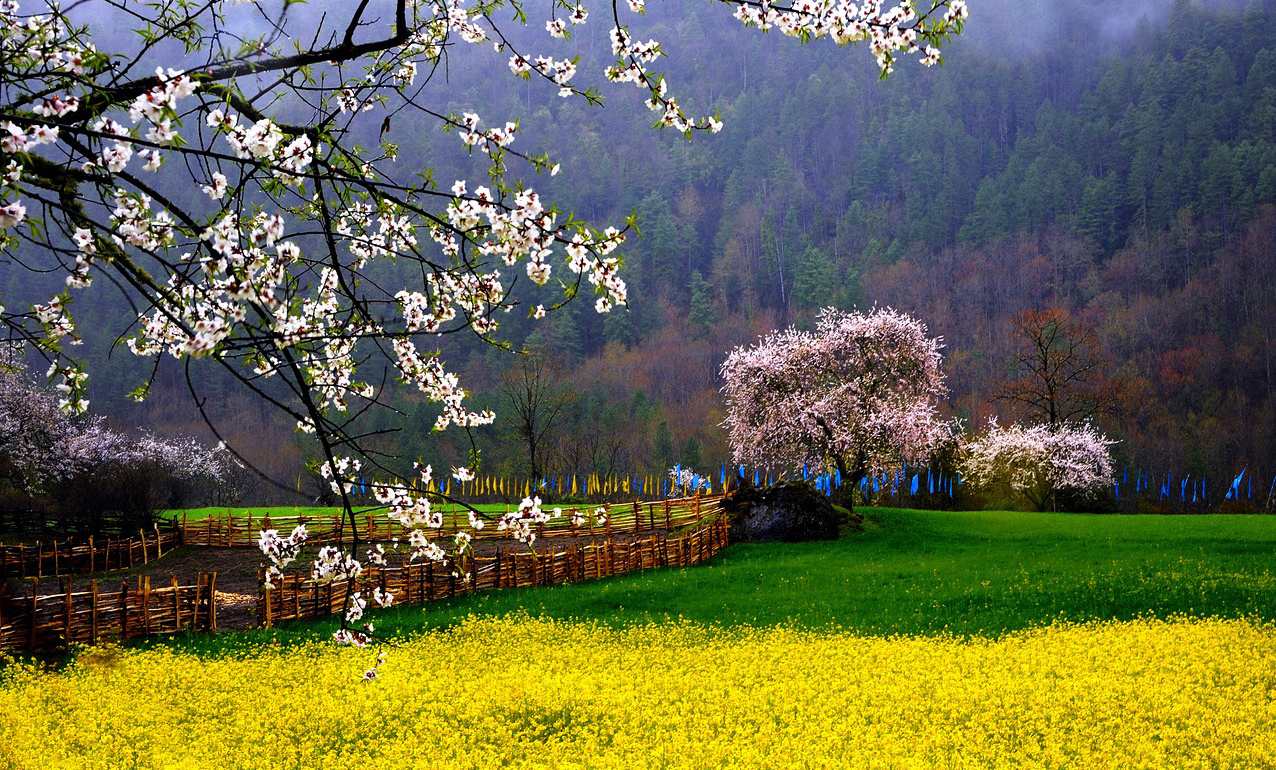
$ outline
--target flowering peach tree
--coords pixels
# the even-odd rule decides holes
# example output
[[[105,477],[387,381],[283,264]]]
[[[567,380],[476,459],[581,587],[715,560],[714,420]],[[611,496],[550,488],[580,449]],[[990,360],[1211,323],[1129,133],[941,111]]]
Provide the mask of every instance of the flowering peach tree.
[[[30,377],[15,347],[0,345],[0,477],[13,489],[35,496],[55,495],[69,482],[99,475],[104,469],[148,466],[158,472],[150,475],[156,494],[168,498],[179,496],[178,503],[212,499],[220,492],[234,488],[240,465],[223,446],[209,447],[192,438],[167,439],[147,432],[132,438],[108,427],[102,416],[72,415],[60,406],[64,394]]]
[[[600,21],[610,28],[611,56],[605,80],[642,89],[660,125],[690,136],[720,130],[718,117],[688,113],[655,65],[664,54],[659,43],[629,33],[644,0],[592,7],[570,0],[543,4],[545,39],[531,51],[511,39],[509,26],[530,23],[519,0],[352,0],[302,14],[297,0],[87,0],[66,5],[0,0],[0,250],[6,259],[40,254],[65,275],[66,290],[28,307],[5,307],[0,316],[12,335],[35,342],[51,363],[68,411],[85,410],[86,367],[75,358],[74,295],[105,283],[121,289],[139,313],[125,336],[133,354],[223,369],[316,438],[321,472],[354,520],[349,496],[357,479],[378,474],[377,500],[412,533],[431,523],[430,503],[368,451],[360,417],[388,406],[381,392],[393,379],[442,406],[435,428],[468,430],[495,417],[467,407],[467,391],[445,365],[443,339],[457,333],[500,342],[500,316],[516,309],[537,320],[585,290],[600,314],[628,302],[619,254],[626,230],[575,221],[518,178],[561,171],[550,156],[519,148],[522,127],[503,116],[453,112],[431,101],[425,88],[465,46],[495,50],[499,67],[565,98],[597,102],[600,94],[575,84],[579,60],[557,53],[574,28]],[[938,63],[941,43],[960,30],[967,13],[964,0],[834,2],[723,0],[745,27],[868,47],[885,75],[902,55]],[[439,128],[490,166],[484,178],[436,180],[430,168],[400,164],[395,123]],[[520,306],[511,289],[523,278],[541,288],[540,300]],[[314,568],[325,577],[358,574],[335,556]],[[95,45],[95,37],[116,41],[108,51]],[[420,557],[437,556],[438,550],[419,546]]]
[[[949,432],[949,426],[939,419],[936,405],[946,390],[940,370],[940,344],[918,320],[890,309],[847,313],[830,308],[822,311],[814,332],[790,328],[767,336],[756,345],[737,348],[728,356],[721,369],[727,412],[725,423],[735,462],[777,469],[839,471],[844,488],[853,489],[865,476],[896,470],[901,462],[924,460]]]
[[[1003,427],[992,418],[983,432],[965,446],[961,466],[967,481],[977,487],[1003,485],[1020,494],[1040,511],[1055,500],[1058,492],[1065,490],[1083,492],[1099,490],[1112,482],[1113,470],[1110,447],[1113,443],[1089,424],[1064,423],[1053,427],[1043,424],[1028,426],[1017,424]]]

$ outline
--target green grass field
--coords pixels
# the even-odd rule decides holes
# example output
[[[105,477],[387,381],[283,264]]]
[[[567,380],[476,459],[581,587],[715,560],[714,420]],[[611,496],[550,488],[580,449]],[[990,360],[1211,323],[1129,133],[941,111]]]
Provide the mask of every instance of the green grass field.
[[[733,545],[704,566],[658,571],[571,585],[492,592],[456,600],[394,608],[371,615],[380,629],[393,635],[449,626],[468,616],[525,612],[533,616],[595,620],[612,626],[682,618],[705,624],[763,626],[786,625],[815,629],[842,628],[875,634],[955,633],[988,635],[1060,621],[1183,615],[1276,618],[1276,518],[1255,516],[1114,516],[1005,512],[946,512],[870,509],[867,530],[827,543]],[[179,637],[170,643],[210,650],[274,640],[286,641],[330,634],[336,620],[212,637]]]

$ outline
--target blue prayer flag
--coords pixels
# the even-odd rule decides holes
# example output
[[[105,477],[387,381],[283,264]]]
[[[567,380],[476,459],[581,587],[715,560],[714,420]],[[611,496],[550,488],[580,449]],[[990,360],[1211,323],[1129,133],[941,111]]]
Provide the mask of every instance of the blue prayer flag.
[[[1226,495],[1226,499],[1231,499],[1234,497],[1239,499],[1239,486],[1242,480],[1245,475],[1246,469],[1242,469],[1239,475],[1234,480]]]

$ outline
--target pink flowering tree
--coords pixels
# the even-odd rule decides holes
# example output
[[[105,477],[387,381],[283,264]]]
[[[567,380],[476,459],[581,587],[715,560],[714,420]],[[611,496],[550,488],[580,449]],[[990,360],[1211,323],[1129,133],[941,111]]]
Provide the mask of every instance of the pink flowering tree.
[[[1028,426],[1017,424],[1003,427],[992,418],[982,433],[964,447],[961,466],[967,482],[982,488],[1004,486],[1021,495],[1039,511],[1055,504],[1060,491],[1093,492],[1111,484],[1113,473],[1110,445],[1114,444],[1089,424],[1064,423],[1053,427],[1043,424]]]
[[[522,148],[523,127],[500,115],[448,111],[424,85],[447,72],[448,58],[467,45],[497,51],[498,67],[566,99],[597,102],[601,95],[575,85],[578,61],[562,53],[561,41],[585,23],[609,27],[612,58],[602,73],[608,82],[642,90],[660,125],[690,137],[722,128],[716,115],[695,116],[679,102],[672,82],[654,68],[663,53],[658,42],[631,36],[628,23],[643,12],[644,0],[590,6],[570,0],[543,4],[545,39],[532,51],[515,42],[508,27],[530,22],[519,0],[370,0],[328,5],[321,14],[291,0],[158,0],[143,5],[122,0],[93,0],[61,6],[0,0],[0,254],[48,254],[66,277],[66,291],[27,307],[4,307],[0,317],[12,334],[35,342],[52,362],[69,410],[85,409],[85,369],[67,346],[77,338],[71,298],[105,282],[120,288],[140,312],[126,342],[133,353],[222,369],[316,438],[321,473],[350,516],[349,531],[359,534],[349,494],[359,478],[378,475],[381,505],[413,531],[429,519],[428,504],[369,451],[362,417],[389,406],[381,391],[394,380],[442,406],[435,428],[468,431],[495,418],[467,407],[467,391],[445,364],[443,343],[450,334],[473,334],[500,344],[499,318],[513,309],[539,319],[576,295],[589,292],[600,314],[628,301],[619,252],[626,231],[565,217],[525,179],[561,170],[551,156]],[[722,1],[745,27],[868,47],[885,75],[902,55],[937,64],[942,42],[960,30],[967,13],[964,0],[929,0],[892,6],[879,3]],[[398,164],[399,145],[433,126],[489,165],[482,178],[436,180],[429,168]],[[520,308],[511,288],[524,279],[543,290]],[[351,575],[334,556],[315,568],[324,575]],[[111,51],[96,46],[93,30],[113,30]]]
[[[922,322],[890,309],[845,313],[831,308],[823,311],[813,332],[792,328],[771,334],[756,345],[738,348],[728,356],[722,367],[729,439],[735,462],[783,470],[839,471],[844,489],[852,489],[867,475],[896,470],[901,462],[924,460],[950,431],[937,415],[937,403],[946,390],[940,370],[940,340],[929,337]]]

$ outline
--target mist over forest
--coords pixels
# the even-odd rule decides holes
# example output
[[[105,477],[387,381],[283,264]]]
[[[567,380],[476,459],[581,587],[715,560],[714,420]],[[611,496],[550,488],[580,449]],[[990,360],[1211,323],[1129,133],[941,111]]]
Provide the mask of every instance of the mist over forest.
[[[458,50],[423,93],[440,113],[478,111],[491,124],[520,120],[520,149],[549,152],[563,172],[525,180],[579,218],[620,225],[636,212],[639,226],[623,250],[631,305],[601,317],[579,300],[535,324],[516,311],[503,319],[500,336],[512,347],[547,350],[569,407],[553,435],[549,471],[557,473],[655,473],[680,463],[707,470],[728,462],[718,368],[729,350],[785,325],[810,326],[820,308],[892,307],[916,316],[944,341],[949,413],[973,428],[994,414],[1007,421],[1026,415],[994,397],[1013,376],[1017,320],[1030,309],[1057,308],[1093,332],[1120,397],[1097,423],[1113,439],[1119,465],[1224,478],[1247,466],[1262,479],[1276,473],[1276,412],[1272,370],[1276,321],[1276,2],[1068,2],[1026,3],[972,1],[968,31],[945,50],[943,66],[929,69],[905,61],[883,82],[871,60],[820,41],[804,46],[778,35],[742,35],[737,22],[715,4],[653,3],[633,34],[663,41],[670,89],[691,112],[719,112],[723,132],[686,141],[673,131],[655,132],[639,91],[604,87],[601,108],[558,97],[553,87],[511,78],[502,53]],[[125,397],[151,370],[115,341],[137,312],[96,290],[73,305],[90,359],[93,408],[120,426],[146,426],[163,433],[203,432],[186,390],[192,385],[233,446],[268,473],[289,480],[307,451],[288,424],[215,373],[189,381],[179,365],[164,360],[151,398],[139,406]],[[429,166],[440,189],[461,178],[481,184],[486,158],[469,157],[456,137],[391,117],[383,132],[408,168]],[[434,407],[403,393],[383,448],[444,467],[462,463],[464,437],[430,433]],[[481,407],[509,413],[500,383],[520,358],[459,334],[441,349]],[[475,431],[487,472],[524,474],[526,459],[506,420]],[[570,46],[580,58],[581,86],[603,85],[608,25],[585,25]],[[0,265],[0,286],[7,306],[46,299],[59,276],[44,284],[10,265]],[[295,5],[287,29],[301,41],[326,5]],[[522,29],[514,44],[533,53],[549,39],[544,30]],[[196,200],[198,189],[167,190],[178,200]],[[531,287],[515,283],[515,295],[534,305]]]

